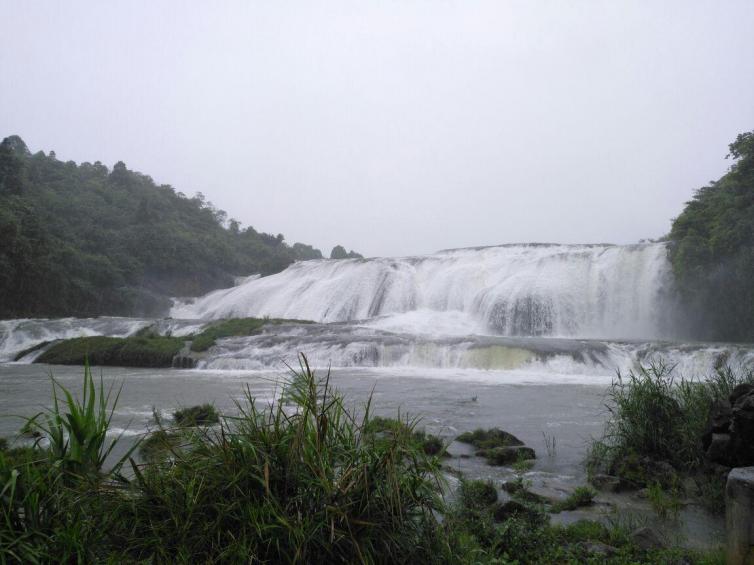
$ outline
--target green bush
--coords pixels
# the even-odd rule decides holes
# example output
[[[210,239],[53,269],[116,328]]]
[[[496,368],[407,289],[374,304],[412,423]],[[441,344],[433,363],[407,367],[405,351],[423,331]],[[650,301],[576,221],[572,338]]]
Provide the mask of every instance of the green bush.
[[[220,421],[220,416],[212,404],[204,404],[178,410],[173,413],[173,417],[176,425],[182,427],[193,427],[197,426],[215,424]]]
[[[591,505],[596,494],[596,492],[593,488],[586,486],[580,486],[575,488],[573,492],[566,498],[552,505],[551,512],[556,513],[563,511],[571,511],[582,507]]]

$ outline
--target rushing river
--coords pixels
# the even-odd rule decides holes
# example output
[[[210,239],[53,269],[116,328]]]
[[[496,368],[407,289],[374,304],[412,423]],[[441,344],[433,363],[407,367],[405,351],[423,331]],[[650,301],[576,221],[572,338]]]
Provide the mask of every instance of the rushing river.
[[[167,414],[174,408],[212,401],[221,411],[232,412],[247,386],[258,403],[276,402],[288,362],[295,365],[297,352],[304,352],[321,372],[332,366],[332,383],[358,407],[372,394],[375,410],[382,415],[406,414],[421,417],[421,427],[450,440],[463,430],[496,426],[515,434],[538,452],[537,462],[530,476],[553,493],[584,483],[583,459],[589,439],[600,433],[606,417],[605,394],[617,371],[626,371],[654,361],[674,365],[678,374],[702,379],[719,365],[752,366],[754,347],[682,341],[686,331],[672,301],[672,278],[663,243],[625,246],[516,245],[445,251],[422,257],[300,262],[275,275],[242,279],[238,285],[189,301],[177,301],[169,319],[108,318],[0,321],[0,437],[16,433],[22,416],[30,416],[50,405],[50,372],[65,386],[78,391],[82,369],[31,364],[43,348],[27,351],[41,343],[80,336],[129,336],[150,325],[159,333],[185,337],[214,320],[227,317],[264,316],[311,320],[316,323],[268,325],[259,335],[221,339],[200,359],[196,370],[101,368],[105,382],[124,385],[113,423],[113,433],[123,433],[127,442],[150,429],[153,408]],[[477,457],[465,458],[463,445],[453,443],[449,465],[474,477],[507,478],[512,470],[485,466]],[[703,544],[720,536],[719,523],[706,521],[695,509],[684,514],[691,533]],[[557,449],[548,455],[545,443],[555,438]]]

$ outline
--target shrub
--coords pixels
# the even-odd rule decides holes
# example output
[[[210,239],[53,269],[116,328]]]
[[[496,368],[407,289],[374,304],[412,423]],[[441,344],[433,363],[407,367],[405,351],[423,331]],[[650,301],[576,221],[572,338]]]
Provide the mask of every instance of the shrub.
[[[556,513],[563,511],[571,511],[582,507],[591,505],[596,494],[596,492],[593,488],[586,486],[580,486],[575,488],[571,494],[563,500],[552,505],[551,512]]]
[[[188,408],[178,410],[173,413],[173,417],[176,425],[182,427],[191,427],[214,424],[218,423],[220,419],[218,412],[213,405],[205,403],[205,404],[193,406]]]

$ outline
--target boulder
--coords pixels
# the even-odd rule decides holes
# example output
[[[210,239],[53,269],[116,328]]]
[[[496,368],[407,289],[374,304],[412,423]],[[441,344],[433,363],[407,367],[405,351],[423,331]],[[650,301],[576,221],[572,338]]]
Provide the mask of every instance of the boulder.
[[[661,537],[654,529],[647,527],[642,527],[631,533],[630,538],[635,545],[641,549],[646,550],[661,549],[667,546]]]
[[[522,459],[527,460],[536,458],[535,452],[532,448],[524,446],[511,446],[507,447],[497,447],[489,449],[484,449],[477,452],[476,455],[486,458],[488,464],[498,466],[512,464]]]
[[[732,413],[732,403],[726,400],[716,400],[713,404],[710,411],[710,417],[709,428],[712,433],[727,433],[729,430]]]
[[[597,541],[588,541],[579,542],[577,545],[583,552],[592,556],[609,557],[618,552],[617,548]]]
[[[730,565],[740,565],[754,563],[754,529],[752,525],[754,521],[754,467],[734,468],[729,474],[726,485],[726,562]]]
[[[621,479],[612,475],[602,474],[596,474],[591,479],[591,484],[597,489],[604,492],[619,492],[621,489]]]
[[[713,433],[708,448],[707,446],[706,455],[707,459],[712,462],[724,464],[730,460],[732,447],[731,436],[726,433]]]
[[[732,464],[739,466],[747,466],[754,465],[754,389],[737,396],[732,395],[735,399],[732,411],[732,421],[730,430],[731,436]],[[734,393],[740,389],[743,385],[739,385],[734,391]]]
[[[743,383],[736,386],[733,390],[729,398],[731,405],[735,405],[739,398],[751,394],[754,390],[754,384]]]

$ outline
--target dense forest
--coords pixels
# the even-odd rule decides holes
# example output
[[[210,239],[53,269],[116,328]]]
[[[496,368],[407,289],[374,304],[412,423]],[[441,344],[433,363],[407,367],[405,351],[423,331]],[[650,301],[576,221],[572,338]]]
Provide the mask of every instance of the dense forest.
[[[728,173],[718,180],[698,190],[680,215],[674,220],[670,234],[670,256],[684,307],[690,317],[692,332],[701,339],[744,341],[754,342],[754,131],[739,135],[729,147],[729,156],[734,162]]]
[[[191,296],[233,284],[233,277],[258,273],[265,275],[281,271],[296,260],[323,258],[320,251],[302,243],[287,245],[282,234],[272,235],[245,228],[209,203],[200,192],[190,198],[168,185],[157,185],[149,176],[129,170],[123,162],[117,162],[111,170],[99,162],[78,164],[58,160],[53,152],[32,154],[19,136],[10,136],[0,146],[0,318],[33,316],[156,315],[164,313],[169,305],[168,296]]]

